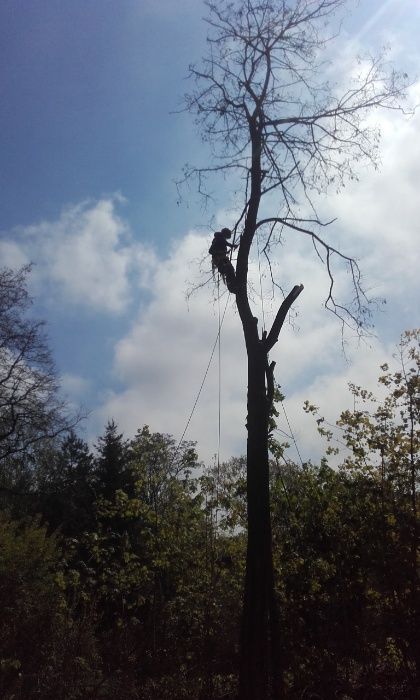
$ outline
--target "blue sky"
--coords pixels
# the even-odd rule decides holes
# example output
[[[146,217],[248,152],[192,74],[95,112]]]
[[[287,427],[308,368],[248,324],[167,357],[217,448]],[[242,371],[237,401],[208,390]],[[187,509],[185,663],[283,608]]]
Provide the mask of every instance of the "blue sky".
[[[186,303],[186,289],[203,274],[198,262],[207,250],[212,216],[219,225],[231,223],[223,182],[214,183],[217,196],[212,209],[204,212],[192,190],[179,205],[175,183],[185,162],[203,162],[207,156],[189,115],[177,112],[187,86],[188,63],[199,60],[205,49],[204,8],[198,0],[76,0],[66,3],[56,0],[4,0],[0,5],[0,135],[2,156],[0,170],[0,263],[15,266],[31,261],[35,264],[30,287],[36,301],[34,312],[47,321],[51,345],[67,396],[92,411],[84,430],[88,438],[100,432],[105,421],[113,416],[129,434],[146,422],[154,429],[181,434],[200,383],[217,330],[217,305],[210,285]],[[340,353],[340,328],[320,310],[325,281],[301,241],[289,240],[274,264],[285,284],[303,281],[308,292],[299,300],[298,330],[289,327],[274,354],[296,432],[308,457],[316,442],[300,410],[304,398],[323,400],[333,413],[343,405],[347,380],[373,382],[378,364],[388,358],[403,329],[418,324],[418,241],[420,161],[420,130],[417,116],[409,120],[394,114],[382,116],[383,166],[380,173],[363,173],[360,183],[321,204],[327,213],[338,217],[336,233],[360,261],[375,294],[387,296],[386,310],[376,317],[378,337],[362,347],[348,337],[348,361]],[[348,56],[389,42],[393,61],[418,79],[420,52],[417,48],[420,7],[419,0],[362,0],[345,19],[337,56]],[[245,404],[245,359],[239,322],[233,304],[229,304],[222,340],[223,374],[224,456],[243,451]],[[214,365],[187,437],[197,439],[204,458],[214,453],[217,407],[217,369]],[[420,102],[420,86],[413,84],[411,102]],[[267,316],[276,312],[267,302]]]
[[[18,2],[5,0],[0,6],[2,85],[1,133],[4,168],[1,177],[3,228],[57,216],[63,205],[121,190],[130,203],[130,221],[156,242],[158,229],[164,239],[168,228],[167,215],[171,210],[171,229],[177,236],[183,232],[187,219],[177,209],[172,179],[179,175],[180,165],[194,153],[197,139],[192,138],[191,122],[184,115],[176,117],[170,114],[179,104],[184,90],[183,79],[192,56],[200,51],[202,34],[200,3],[179,2],[176,14],[163,11],[169,3],[161,3],[161,12],[150,3],[128,0],[118,2],[73,0],[69,3],[40,1]]]

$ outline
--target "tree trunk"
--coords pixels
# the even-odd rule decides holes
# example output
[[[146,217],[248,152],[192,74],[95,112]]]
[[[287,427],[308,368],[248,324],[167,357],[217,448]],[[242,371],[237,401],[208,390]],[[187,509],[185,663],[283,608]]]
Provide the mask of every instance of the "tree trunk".
[[[248,519],[248,535],[246,573],[241,639],[240,700],[264,700],[271,696],[271,684],[273,657],[273,648],[277,648],[273,634],[275,628],[274,601],[274,589],[269,492],[268,422],[269,410],[266,387],[267,352],[264,343],[256,339],[248,348],[248,354],[247,483]]]
[[[303,285],[296,285],[282,303],[269,333],[259,339],[256,319],[252,317],[245,290],[245,284],[240,285],[241,279],[246,278],[245,274],[237,276],[238,284],[237,303],[243,326],[248,358],[247,473],[248,541],[244,597],[242,618],[239,693],[239,700],[266,700],[270,697],[280,700],[284,697],[284,691],[278,617],[274,585],[270,507],[268,434],[269,430],[269,416],[274,390],[274,363],[268,364],[268,353],[277,341],[288,311],[303,289]]]

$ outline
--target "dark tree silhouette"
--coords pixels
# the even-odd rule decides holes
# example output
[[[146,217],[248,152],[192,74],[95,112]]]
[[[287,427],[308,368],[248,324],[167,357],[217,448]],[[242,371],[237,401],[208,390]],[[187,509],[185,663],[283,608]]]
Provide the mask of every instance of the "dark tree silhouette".
[[[97,491],[107,499],[113,499],[117,490],[121,490],[131,495],[133,490],[134,482],[134,478],[130,468],[130,460],[128,442],[123,438],[123,434],[118,432],[118,428],[115,422],[112,420],[107,423],[104,434],[98,440],[97,449],[98,453],[96,461],[96,485]]]
[[[77,436],[74,431],[70,431],[55,449],[51,449],[36,456],[37,464],[38,510],[43,513],[51,529],[59,528],[65,536],[76,536],[92,527],[93,521],[93,503],[95,498],[94,479],[94,459],[87,444]]]
[[[240,698],[258,700],[283,697],[282,660],[274,592],[269,497],[269,456],[268,443],[269,417],[274,387],[274,363],[269,361],[269,352],[278,340],[281,329],[291,307],[302,291],[303,285],[297,284],[283,300],[270,330],[261,334],[250,303],[248,287],[249,258],[257,233],[271,272],[270,251],[285,228],[311,238],[315,253],[326,267],[328,283],[325,305],[344,322],[362,331],[368,319],[369,308],[356,261],[331,245],[322,233],[323,222],[317,214],[313,193],[326,192],[332,185],[336,189],[353,176],[356,161],[376,164],[378,153],[378,132],[365,120],[368,113],[379,108],[398,109],[407,84],[407,76],[387,69],[382,56],[361,60],[359,74],[347,88],[332,86],[323,79],[322,53],[335,30],[326,36],[326,22],[345,4],[344,0],[222,0],[206,3],[209,13],[208,53],[199,67],[190,67],[194,88],[186,98],[186,107],[194,114],[204,140],[212,146],[213,162],[203,168],[185,167],[185,180],[197,175],[199,192],[207,196],[206,179],[213,174],[231,175],[236,186],[242,180],[242,211],[234,226],[235,235],[241,232],[236,268],[236,302],[243,328],[248,360],[247,473],[248,543],[241,640]],[[353,284],[353,301],[346,306],[335,296],[335,263],[347,265]]]
[[[27,314],[32,302],[27,290],[27,278],[31,266],[27,266],[17,271],[6,268],[0,269],[0,460],[14,456],[21,456],[42,440],[52,438],[74,427],[80,419],[80,416],[71,416],[64,401],[59,396],[59,384],[50,351],[46,340],[43,323],[29,318]]]

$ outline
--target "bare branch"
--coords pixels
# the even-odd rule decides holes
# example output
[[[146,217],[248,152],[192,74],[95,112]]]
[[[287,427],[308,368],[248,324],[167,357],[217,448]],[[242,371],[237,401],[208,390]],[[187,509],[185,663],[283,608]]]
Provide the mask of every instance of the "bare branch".
[[[407,75],[389,67],[384,53],[359,59],[357,76],[353,73],[344,89],[323,79],[322,50],[337,33],[334,29],[328,35],[325,23],[345,4],[345,0],[294,0],[293,4],[280,0],[212,0],[206,3],[209,11],[209,52],[199,68],[190,67],[194,88],[186,98],[186,108],[195,114],[203,139],[212,148],[212,163],[202,168],[185,168],[184,182],[197,177],[199,191],[206,199],[210,196],[206,184],[207,178],[219,173],[237,175],[246,182],[240,217],[234,226],[235,238],[240,226],[243,227],[237,266],[238,285],[242,292],[238,298],[241,317],[251,322],[252,315],[245,297],[248,280],[248,259],[257,227],[274,219],[267,218],[258,223],[258,213],[266,197],[277,198],[278,224],[311,236],[315,254],[326,266],[329,284],[325,305],[339,317],[353,323],[360,333],[366,324],[368,300],[361,286],[361,273],[356,261],[328,244],[305,224],[320,226],[316,210],[314,195],[340,189],[347,180],[358,179],[355,164],[365,163],[377,166],[379,133],[366,118],[372,111],[380,109],[401,110],[409,83]],[[333,257],[348,266],[353,284],[354,298],[348,307],[334,299],[334,270],[331,263]],[[309,206],[314,219],[302,219],[299,208],[303,203]],[[263,251],[269,263],[268,248]]]

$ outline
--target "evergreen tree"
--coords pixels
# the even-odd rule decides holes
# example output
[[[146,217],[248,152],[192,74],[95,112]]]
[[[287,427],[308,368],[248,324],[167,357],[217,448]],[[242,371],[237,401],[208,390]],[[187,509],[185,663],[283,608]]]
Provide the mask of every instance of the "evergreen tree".
[[[76,536],[82,532],[91,528],[93,524],[93,503],[95,498],[94,481],[94,460],[87,443],[78,437],[75,432],[71,431],[54,450],[50,447],[48,451],[44,451],[38,456],[37,470],[38,500],[40,509],[52,529],[60,528],[64,536]]]
[[[132,473],[130,469],[130,459],[129,455],[128,442],[123,439],[123,434],[118,432],[118,428],[115,422],[111,419],[106,426],[105,431],[103,436],[99,437],[97,445],[96,470],[96,486],[98,493],[107,499],[113,499],[117,491],[121,490],[128,494],[133,494],[133,482]]]

